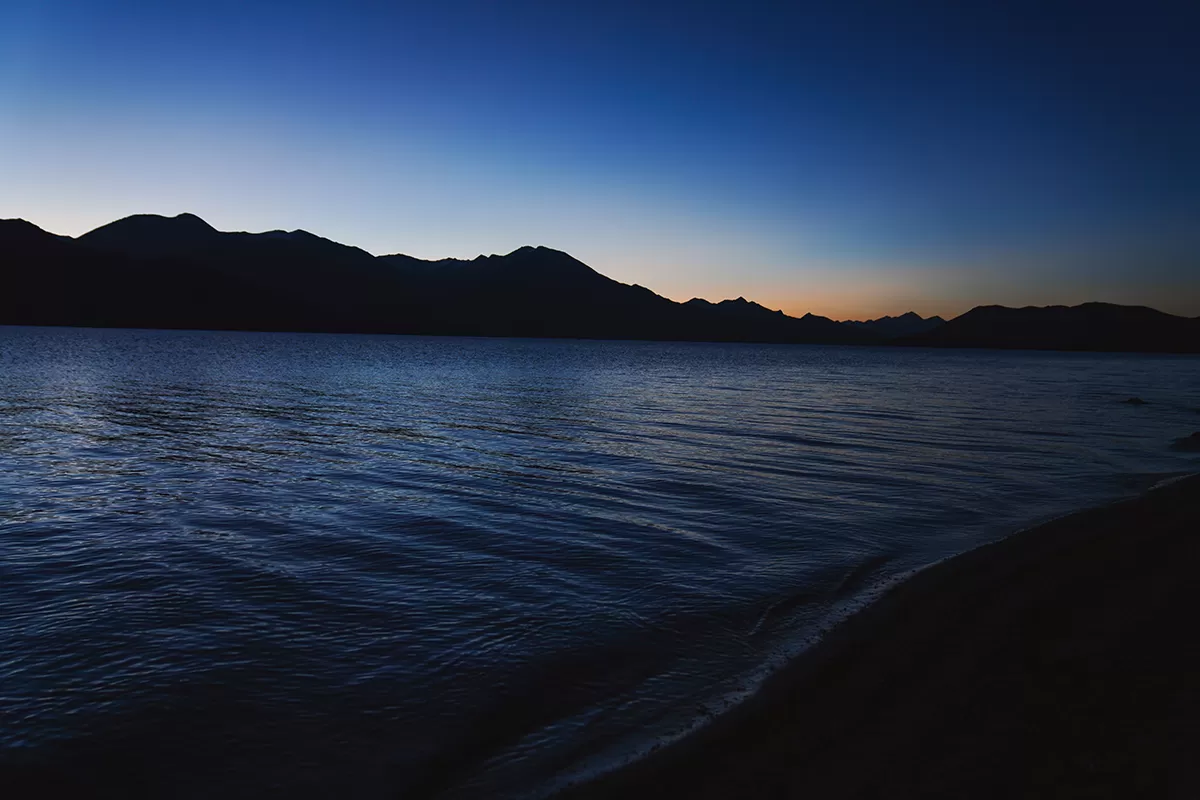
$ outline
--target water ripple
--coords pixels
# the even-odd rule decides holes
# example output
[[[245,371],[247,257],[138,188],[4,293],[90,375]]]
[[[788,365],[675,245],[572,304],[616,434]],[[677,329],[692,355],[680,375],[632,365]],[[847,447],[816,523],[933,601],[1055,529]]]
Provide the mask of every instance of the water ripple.
[[[1125,492],[1197,463],[1166,445],[1195,427],[1200,361],[1186,358],[837,348],[0,328],[0,770],[61,769],[179,797],[522,796],[685,729],[812,637],[834,617],[896,576],[1049,515]],[[1137,408],[1118,402],[1129,395],[1151,401]]]

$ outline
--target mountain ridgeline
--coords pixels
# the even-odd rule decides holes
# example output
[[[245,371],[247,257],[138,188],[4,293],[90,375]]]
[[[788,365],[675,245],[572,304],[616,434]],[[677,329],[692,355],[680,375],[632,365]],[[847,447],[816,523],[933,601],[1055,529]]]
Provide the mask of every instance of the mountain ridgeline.
[[[0,223],[0,252],[8,290],[0,301],[0,323],[17,324],[629,339],[877,344],[886,337],[811,314],[798,319],[745,300],[674,302],[640,286],[623,284],[602,275],[567,254],[543,247],[523,247],[507,255],[426,261],[403,255],[378,256],[304,232],[223,233],[191,214],[172,217],[140,215],[118,220],[75,239],[53,235],[19,219]]]
[[[873,320],[863,322],[849,321],[844,324],[873,332],[886,339],[892,339],[923,334],[930,332],[944,324],[945,320],[939,316],[934,316],[927,318],[922,318],[914,312],[908,312],[898,317],[886,316]]]
[[[1028,309],[978,308],[950,322],[908,314],[863,322],[838,322],[819,316],[792,317],[741,298],[714,303],[699,298],[680,304],[642,287],[609,279],[566,253],[543,247],[523,247],[509,254],[428,261],[401,255],[378,256],[304,232],[222,233],[192,214],[171,217],[144,215],[129,216],[76,238],[53,235],[23,220],[0,220],[0,270],[7,290],[0,295],[0,324],[154,328],[754,342],[1056,348],[1200,352],[1200,322],[1150,310],[1094,304],[1072,308]]]

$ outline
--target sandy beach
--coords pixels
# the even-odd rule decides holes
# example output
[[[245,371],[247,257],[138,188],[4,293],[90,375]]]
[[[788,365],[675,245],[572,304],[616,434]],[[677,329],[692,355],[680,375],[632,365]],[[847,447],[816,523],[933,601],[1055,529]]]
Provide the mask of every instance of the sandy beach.
[[[774,797],[835,798],[1200,797],[1200,650],[1195,617],[1200,605],[1200,477],[1194,475],[1128,501],[1067,516],[928,568],[831,632],[822,643],[778,674],[751,700],[696,735],[623,770],[561,794],[570,798],[753,798]]]

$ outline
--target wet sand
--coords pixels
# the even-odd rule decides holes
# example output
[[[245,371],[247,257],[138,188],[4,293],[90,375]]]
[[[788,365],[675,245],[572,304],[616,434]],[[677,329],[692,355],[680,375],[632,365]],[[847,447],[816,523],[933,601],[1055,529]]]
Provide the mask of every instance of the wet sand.
[[[697,734],[621,771],[563,793],[564,798],[1021,798],[1200,798],[1200,476],[1190,477],[1126,502],[1065,517],[926,569],[832,631],[821,644],[776,675],[756,697]]]

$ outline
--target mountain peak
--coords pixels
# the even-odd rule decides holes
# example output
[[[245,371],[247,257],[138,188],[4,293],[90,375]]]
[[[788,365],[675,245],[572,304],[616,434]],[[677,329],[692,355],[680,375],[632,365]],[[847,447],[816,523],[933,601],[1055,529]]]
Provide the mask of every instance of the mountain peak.
[[[263,233],[262,236],[279,239],[306,240],[315,240],[324,238],[303,229],[297,229],[292,231],[274,230]]]
[[[568,275],[585,276],[589,279],[602,277],[590,267],[567,253],[543,246],[536,246],[525,245],[505,255],[485,257],[494,264],[503,265],[506,271],[518,270],[529,275],[536,275],[542,279],[550,277],[561,278]]]
[[[119,219],[83,235],[82,239],[102,240],[112,237],[122,238],[131,234],[141,237],[150,237],[155,238],[208,236],[217,233],[216,229],[199,217],[190,213],[182,213],[173,217],[168,217],[155,214],[138,214]]]
[[[928,332],[944,324],[945,320],[938,316],[924,318],[912,310],[897,316],[886,315],[875,319],[869,319],[865,321],[846,321],[841,324],[867,329],[882,336],[886,339],[890,339],[921,334]]]
[[[189,212],[183,212],[169,219],[179,223],[195,227],[201,227],[207,230],[213,231],[217,230],[204,220],[198,216]]]
[[[150,214],[136,214],[118,220],[110,224],[110,226],[126,224],[154,225],[171,228],[177,230],[185,229],[194,230],[202,230],[206,232],[216,232],[216,229],[200,217],[189,212],[185,212],[169,217],[164,215]]]
[[[69,240],[69,237],[61,236],[46,231],[33,223],[21,218],[0,219],[0,231],[9,239],[15,241],[29,242],[51,240]]]
[[[16,230],[36,231],[46,233],[43,229],[31,222],[22,218],[6,218],[0,220],[0,224],[11,229]]]
[[[574,259],[568,253],[541,245],[534,246],[532,245],[524,245],[509,253],[505,257],[518,256],[530,256],[535,255],[544,257],[549,256],[558,256]]]

